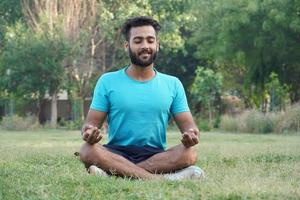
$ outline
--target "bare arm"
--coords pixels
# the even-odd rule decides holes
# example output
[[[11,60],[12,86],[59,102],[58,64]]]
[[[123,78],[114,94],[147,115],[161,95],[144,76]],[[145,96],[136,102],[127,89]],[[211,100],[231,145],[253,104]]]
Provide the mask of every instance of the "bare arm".
[[[83,140],[89,143],[90,144],[94,144],[99,142],[102,138],[103,137],[101,133],[100,135],[100,129],[108,113],[89,109],[86,120],[82,128],[82,132],[81,130]]]
[[[89,124],[95,126],[99,128],[101,128],[104,121],[107,115],[107,113],[105,112],[98,111],[90,109],[87,115],[86,120],[84,124]]]
[[[190,147],[195,145],[199,143],[199,139],[200,133],[198,128],[196,125],[190,112],[183,112],[174,116],[174,119],[176,123],[182,134],[182,138],[181,142],[187,147]]]

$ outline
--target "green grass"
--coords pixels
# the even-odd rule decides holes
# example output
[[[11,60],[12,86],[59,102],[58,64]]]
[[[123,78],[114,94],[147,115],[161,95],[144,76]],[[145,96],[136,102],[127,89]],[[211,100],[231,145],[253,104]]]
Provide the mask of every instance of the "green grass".
[[[153,181],[131,180],[112,177],[108,178],[89,176],[80,162],[73,154],[81,146],[81,139],[78,132],[51,130],[45,130],[36,132],[10,132],[0,131],[0,199],[102,199],[181,199],[300,199],[300,135],[268,135],[209,133],[203,133],[201,137],[201,143],[197,146],[199,154],[198,163],[206,172],[206,179],[202,181],[182,181],[178,182],[164,181]],[[178,132],[170,132],[168,138],[169,146],[177,144],[180,136]]]

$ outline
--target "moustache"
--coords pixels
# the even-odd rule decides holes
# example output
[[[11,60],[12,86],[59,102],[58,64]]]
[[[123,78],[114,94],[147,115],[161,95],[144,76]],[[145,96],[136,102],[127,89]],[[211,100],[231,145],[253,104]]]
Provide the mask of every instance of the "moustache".
[[[137,54],[140,55],[145,53],[152,54],[152,50],[148,49],[143,49]]]

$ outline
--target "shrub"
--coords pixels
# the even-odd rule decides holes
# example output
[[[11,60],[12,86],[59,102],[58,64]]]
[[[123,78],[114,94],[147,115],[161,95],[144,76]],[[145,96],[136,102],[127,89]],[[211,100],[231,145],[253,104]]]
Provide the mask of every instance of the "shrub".
[[[243,132],[247,132],[251,133],[253,132],[257,132],[256,130],[258,125],[257,122],[261,120],[261,117],[259,113],[253,110],[250,110],[243,112],[240,118],[240,119],[242,123],[239,124],[239,130]]]
[[[258,111],[252,110],[248,110],[237,116],[232,116],[224,115],[221,120],[221,129],[227,131],[239,132],[256,133],[269,133],[274,131],[276,122],[275,124],[275,119],[273,116],[269,115],[265,115],[262,113]]]
[[[38,120],[35,116],[31,116],[31,115],[25,117],[21,117],[17,115],[13,115],[11,116],[7,116],[3,117],[1,124],[2,129],[7,130],[21,131],[28,130],[34,130],[40,127]]]
[[[275,123],[271,120],[274,120],[274,118],[271,118],[269,114],[263,114],[262,112],[255,110],[250,110],[243,113],[240,119],[241,119],[240,131],[244,132],[255,133],[269,133],[274,131],[275,129]]]
[[[294,132],[300,132],[300,104],[294,104],[286,109],[285,111],[276,112],[272,112],[264,114],[262,112],[255,110],[245,110],[242,114],[235,116],[230,116],[226,115],[222,116],[221,121],[221,129],[226,131],[254,133],[268,133],[275,132],[279,133]]]
[[[73,121],[68,121],[66,122],[66,126],[68,130],[81,130],[83,123],[84,122],[80,119]]]
[[[232,116],[226,115],[225,115],[221,117],[221,121],[220,126],[221,129],[227,131],[231,131],[236,132],[238,129],[238,119]]]
[[[291,106],[286,109],[285,112],[281,112],[280,115],[276,128],[276,132],[282,133],[289,132],[300,132],[300,105],[299,103]]]
[[[199,117],[196,117],[196,123],[198,127],[200,130],[201,131],[209,131],[213,129],[211,128],[213,128],[208,119],[204,119]]]

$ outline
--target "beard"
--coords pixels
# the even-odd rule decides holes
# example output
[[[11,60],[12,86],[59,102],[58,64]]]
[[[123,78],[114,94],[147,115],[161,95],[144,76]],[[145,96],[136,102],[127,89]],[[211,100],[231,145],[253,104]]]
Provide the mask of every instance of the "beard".
[[[157,55],[157,50],[153,51],[150,49],[142,49],[140,52],[136,53],[132,52],[130,46],[129,47],[129,56],[131,60],[131,63],[138,66],[143,67],[147,67],[152,64],[153,64],[156,59]],[[149,54],[149,55],[148,59],[142,59],[138,56],[140,56],[145,53]]]

